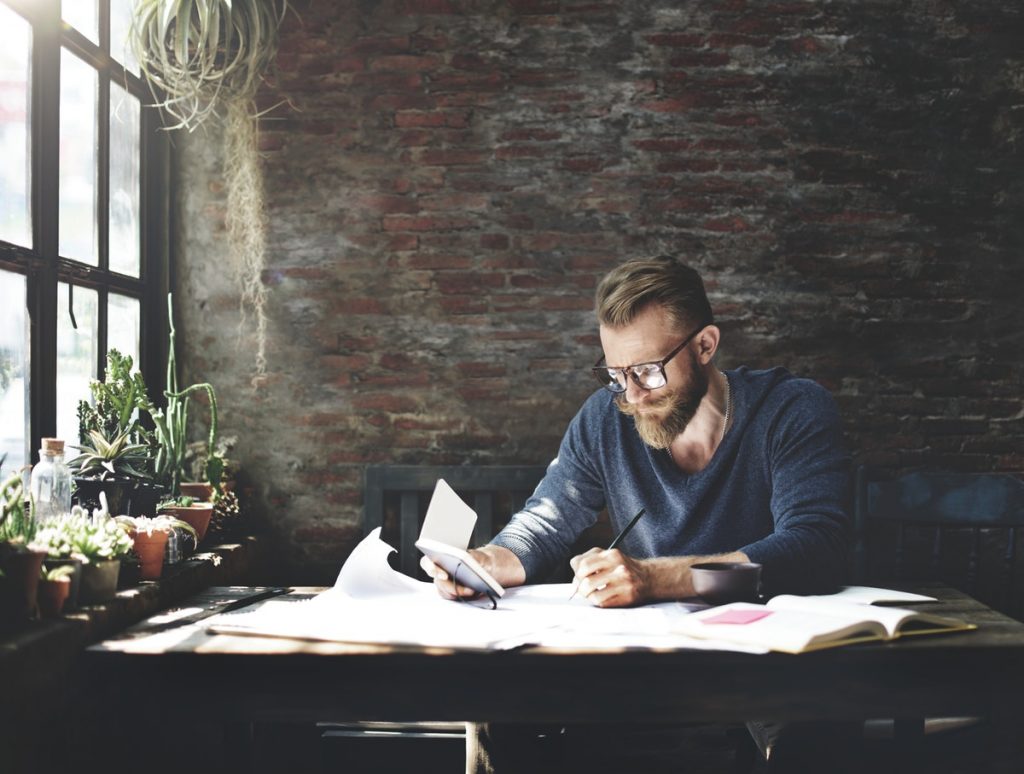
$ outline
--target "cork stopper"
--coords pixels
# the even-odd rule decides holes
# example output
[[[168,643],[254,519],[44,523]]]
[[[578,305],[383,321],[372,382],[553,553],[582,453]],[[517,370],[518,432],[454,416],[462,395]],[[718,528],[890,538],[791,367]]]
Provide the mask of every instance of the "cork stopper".
[[[56,438],[42,438],[42,450],[44,453],[57,454],[63,454],[64,450],[64,441]]]

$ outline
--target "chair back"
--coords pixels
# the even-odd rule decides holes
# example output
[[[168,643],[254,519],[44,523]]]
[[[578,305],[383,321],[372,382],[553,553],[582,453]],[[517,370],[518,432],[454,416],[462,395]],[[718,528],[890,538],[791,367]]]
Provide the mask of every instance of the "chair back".
[[[1024,614],[1024,574],[1016,572],[1016,561],[1024,540],[1024,479],[1008,474],[917,471],[892,478],[862,466],[856,473],[854,572],[856,582],[872,584],[895,580],[940,580],[1001,611],[1019,618]]]
[[[364,479],[364,535],[381,526],[383,538],[398,549],[400,571],[413,577],[419,576],[419,553],[415,546],[431,495],[438,479],[443,478],[476,512],[478,517],[471,545],[476,546],[486,543],[504,524],[510,516],[522,507],[546,472],[546,466],[439,466],[371,465],[366,468]]]

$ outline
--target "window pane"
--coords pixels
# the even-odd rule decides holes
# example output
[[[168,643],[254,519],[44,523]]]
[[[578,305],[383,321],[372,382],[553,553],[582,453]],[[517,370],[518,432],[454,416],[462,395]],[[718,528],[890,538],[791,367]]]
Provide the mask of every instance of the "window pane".
[[[98,338],[97,291],[78,287],[74,288],[73,308],[77,329],[73,327],[69,313],[68,284],[58,283],[57,355],[57,437],[74,444],[79,443],[77,411],[78,400],[90,400],[89,380],[96,377],[96,369]]]
[[[115,83],[111,82],[110,97],[110,174],[109,229],[109,269],[132,276],[139,277],[140,230],[139,221],[140,199],[140,101]]]
[[[108,349],[117,349],[120,353],[131,356],[137,368],[140,361],[140,300],[118,294],[110,293],[108,297],[108,324],[107,343]]]
[[[0,29],[4,29],[4,39],[0,49],[0,239],[31,248],[30,192],[29,76],[31,29],[27,22],[5,6],[0,5]]]
[[[133,0],[110,0],[110,22],[111,28],[110,45],[112,58],[122,63],[125,68],[138,75],[139,71],[138,64],[127,42],[129,32],[131,28]]]
[[[29,421],[28,384],[28,321],[26,309],[26,285],[24,276],[0,270],[0,457],[7,455],[0,472],[3,478],[27,463],[29,456],[27,434]]]
[[[59,184],[59,251],[62,256],[97,266],[98,243],[96,223],[97,137],[96,126],[98,79],[98,73],[65,49],[61,53]]]
[[[98,32],[98,0],[61,0],[61,15],[63,20],[92,41],[98,45],[99,41]]]

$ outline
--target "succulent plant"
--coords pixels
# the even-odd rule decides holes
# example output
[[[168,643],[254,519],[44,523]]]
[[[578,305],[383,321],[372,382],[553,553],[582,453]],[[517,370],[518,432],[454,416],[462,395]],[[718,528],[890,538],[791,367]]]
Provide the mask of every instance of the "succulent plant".
[[[143,444],[132,444],[128,432],[122,433],[112,440],[108,440],[99,430],[89,430],[89,437],[92,442],[91,446],[85,445],[77,447],[82,453],[67,464],[79,476],[96,478],[100,480],[125,479],[147,479],[151,477],[147,470],[151,459],[149,447]]]

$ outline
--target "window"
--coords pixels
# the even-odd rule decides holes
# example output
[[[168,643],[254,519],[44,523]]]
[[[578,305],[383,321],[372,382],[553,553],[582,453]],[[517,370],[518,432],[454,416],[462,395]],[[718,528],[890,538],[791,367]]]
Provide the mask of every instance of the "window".
[[[102,374],[108,347],[133,356],[155,396],[161,394],[165,327],[163,298],[167,284],[167,141],[155,110],[144,106],[149,93],[125,47],[133,0],[0,0],[0,249],[0,456],[3,475],[34,460],[42,437],[56,435],[72,445],[78,444],[77,403],[89,397],[88,382]]]

